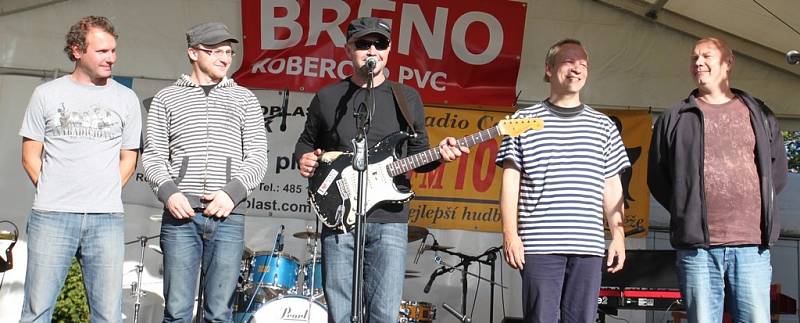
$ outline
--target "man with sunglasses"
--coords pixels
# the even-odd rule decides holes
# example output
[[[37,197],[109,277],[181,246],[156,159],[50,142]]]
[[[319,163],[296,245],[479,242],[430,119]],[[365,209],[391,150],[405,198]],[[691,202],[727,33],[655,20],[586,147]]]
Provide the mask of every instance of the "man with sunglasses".
[[[369,78],[368,61],[375,61],[372,80],[375,105],[367,140],[367,146],[371,147],[386,136],[399,131],[415,132],[417,136],[409,140],[398,156],[411,155],[428,149],[428,137],[425,129],[423,105],[419,95],[413,88],[386,80],[385,69],[390,50],[390,28],[384,20],[371,17],[363,17],[352,20],[347,29],[346,55],[351,61],[355,71],[352,76],[324,88],[317,93],[310,105],[305,127],[296,145],[295,156],[299,156],[300,175],[307,178],[314,176],[318,158],[326,151],[352,151],[351,140],[356,136],[357,128],[353,112],[364,104]],[[365,322],[396,322],[401,301],[404,276],[408,225],[408,205],[391,203],[376,207],[369,213],[364,228],[366,235],[365,241],[363,291],[365,311]],[[353,231],[343,233],[324,226],[322,233],[322,245],[324,273],[323,282],[330,322],[350,322],[351,315],[354,238]],[[455,138],[447,137],[439,144],[442,154],[440,162],[449,162],[470,151],[465,147],[457,148]],[[416,173],[430,171],[441,165],[439,161],[415,169]],[[404,177],[394,182],[402,189],[410,186],[408,179]],[[397,104],[403,100],[407,102],[409,119],[405,119],[402,107]],[[393,93],[392,85],[399,87],[398,92],[404,98],[397,98]]]
[[[267,165],[267,141],[260,104],[252,92],[238,85],[226,76],[234,54],[231,44],[239,42],[222,23],[210,22],[191,27],[186,34],[188,45],[187,54],[192,67],[192,75],[183,75],[172,85],[158,92],[153,98],[149,112],[142,161],[147,179],[164,205],[160,242],[164,257],[164,291],[165,299],[164,322],[188,322],[192,319],[199,267],[201,276],[203,305],[202,314],[207,322],[231,322],[234,290],[236,286],[244,244],[244,215],[246,198],[265,176]]]

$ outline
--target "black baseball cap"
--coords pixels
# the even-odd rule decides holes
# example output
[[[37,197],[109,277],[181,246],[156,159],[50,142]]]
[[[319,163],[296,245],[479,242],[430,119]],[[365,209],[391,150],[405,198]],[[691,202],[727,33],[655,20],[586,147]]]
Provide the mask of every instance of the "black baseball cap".
[[[369,34],[379,34],[387,39],[391,40],[391,31],[389,26],[383,19],[372,17],[362,17],[352,20],[347,29],[347,39],[349,41],[355,38],[359,38]]]
[[[188,47],[193,47],[201,44],[204,45],[212,45],[228,41],[235,43],[239,42],[229,31],[225,24],[217,22],[208,22],[193,26],[186,31],[186,36]]]

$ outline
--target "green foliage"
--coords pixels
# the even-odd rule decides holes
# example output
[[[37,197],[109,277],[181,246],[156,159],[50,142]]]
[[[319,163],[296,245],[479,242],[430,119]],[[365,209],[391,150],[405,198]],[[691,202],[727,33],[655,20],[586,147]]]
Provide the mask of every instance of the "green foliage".
[[[800,171],[800,131],[782,131],[785,146],[788,160],[788,166],[790,171],[795,172]]]
[[[80,265],[74,258],[70,268],[64,285],[58,298],[53,314],[52,322],[61,323],[78,323],[89,322],[89,310]]]

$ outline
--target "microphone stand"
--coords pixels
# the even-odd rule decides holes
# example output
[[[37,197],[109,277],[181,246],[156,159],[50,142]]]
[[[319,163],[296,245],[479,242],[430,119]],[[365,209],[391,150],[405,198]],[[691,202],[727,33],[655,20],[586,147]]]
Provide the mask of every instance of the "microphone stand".
[[[138,242],[140,243],[141,249],[139,264],[138,263],[136,267],[137,275],[137,281],[131,284],[132,289],[131,291],[135,297],[134,310],[134,315],[133,322],[138,323],[139,319],[139,314],[141,302],[141,298],[144,293],[141,289],[142,283],[142,275],[144,267],[143,261],[144,261],[145,250],[149,239],[157,238],[161,235],[155,235],[150,237],[144,236],[140,236],[135,240],[124,243],[127,244],[132,244]]]
[[[494,313],[494,309],[495,285],[505,288],[508,288],[494,281],[495,275],[495,265],[497,257],[496,253],[502,248],[500,247],[491,247],[479,256],[470,256],[457,252],[446,250],[439,250],[445,253],[460,257],[460,262],[454,266],[449,266],[442,261],[442,265],[440,274],[458,269],[462,272],[462,290],[461,311],[464,315],[459,319],[465,322],[470,319],[467,314],[467,294],[468,288],[467,275],[471,275],[488,282],[491,284],[490,297],[490,317],[489,322],[493,323]],[[468,272],[468,268],[472,262],[476,262],[490,266],[491,270],[491,281],[484,278]],[[434,245],[438,245],[438,241],[434,240]]]
[[[367,167],[368,163],[367,136],[371,122],[372,114],[370,107],[374,107],[375,103],[373,93],[373,86],[374,68],[369,68],[367,80],[367,90],[364,102],[354,112],[354,116],[356,120],[357,132],[356,138],[352,140],[354,151],[352,166],[358,174],[356,217],[354,253],[354,263],[351,316],[351,322],[356,323],[364,322],[363,311],[363,270],[364,264],[363,259],[365,244],[365,231],[363,227],[366,218],[367,198]]]

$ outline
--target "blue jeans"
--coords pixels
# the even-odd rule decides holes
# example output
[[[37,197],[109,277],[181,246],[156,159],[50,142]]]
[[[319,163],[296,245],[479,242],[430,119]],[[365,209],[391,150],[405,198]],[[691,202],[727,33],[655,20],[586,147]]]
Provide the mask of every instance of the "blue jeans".
[[[397,322],[402,294],[404,277],[408,227],[406,223],[367,223],[365,227],[366,233],[364,256],[364,275],[363,292],[366,315],[364,321],[374,323]],[[324,289],[329,315],[329,322],[343,323],[350,322],[351,310],[354,244],[354,231],[339,235],[325,226],[322,233],[323,273]]]
[[[163,214],[160,240],[164,261],[164,293],[165,299],[164,322],[180,322],[189,323],[192,319],[195,298],[198,290],[198,274],[201,268],[201,259],[205,282],[203,293],[204,305],[203,309],[205,322],[232,322],[232,308],[244,245],[244,216],[240,214],[232,214],[222,219],[205,216],[199,211],[190,219],[177,220],[168,211]]]
[[[124,219],[122,213],[104,213],[98,214],[57,212],[32,210],[27,222],[28,247],[28,255],[21,322],[51,322],[54,306],[74,256],[80,262],[89,305],[91,322],[122,322],[122,277],[124,254]]]
[[[772,270],[769,249],[755,246],[744,246],[740,247],[716,247],[708,249],[677,250],[677,264],[682,295],[686,303],[688,321],[694,323],[721,322],[726,298],[728,303],[728,311],[732,316],[734,322],[763,323],[770,322],[770,287]]]

